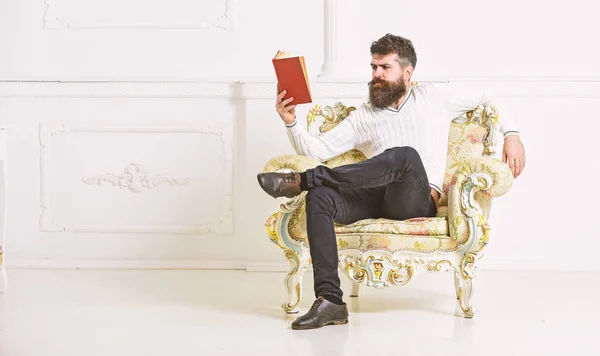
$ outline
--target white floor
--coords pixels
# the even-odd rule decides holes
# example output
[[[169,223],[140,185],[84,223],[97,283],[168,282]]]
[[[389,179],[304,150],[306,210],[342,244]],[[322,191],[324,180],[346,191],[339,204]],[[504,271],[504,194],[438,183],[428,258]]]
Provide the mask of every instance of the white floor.
[[[452,275],[448,273],[425,274],[407,286],[384,290],[361,288],[360,298],[347,298],[350,310],[350,324],[307,331],[292,331],[288,325],[299,315],[286,315],[279,307],[284,295],[282,273],[256,273],[237,271],[101,271],[79,270],[13,270],[9,271],[10,284],[8,292],[0,297],[0,356],[55,356],[254,355],[463,355],[600,355],[600,286],[600,274],[492,272],[477,271],[474,300],[479,312],[472,321],[456,317]],[[305,280],[308,284],[301,305],[301,314],[313,303],[312,279],[309,271]]]

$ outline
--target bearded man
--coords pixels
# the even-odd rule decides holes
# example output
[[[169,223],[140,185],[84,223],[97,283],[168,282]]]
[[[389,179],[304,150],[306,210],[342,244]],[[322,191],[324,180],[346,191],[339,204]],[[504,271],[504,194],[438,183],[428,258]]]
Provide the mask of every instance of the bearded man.
[[[263,190],[273,197],[293,197],[307,190],[306,203],[307,231],[314,274],[314,288],[316,300],[310,310],[292,323],[292,329],[310,329],[330,325],[344,324],[348,322],[347,305],[343,302],[338,273],[338,252],[333,223],[348,224],[367,218],[382,218],[402,220],[418,217],[435,217],[445,171],[449,128],[453,119],[481,105],[496,105],[494,98],[486,91],[473,91],[448,83],[431,83],[411,85],[411,78],[417,62],[416,52],[411,41],[402,37],[388,34],[371,44],[371,57],[372,79],[369,83],[369,101],[363,104],[333,129],[317,136],[312,136],[296,119],[293,98],[283,100],[286,91],[278,93],[275,109],[285,124],[290,141],[297,153],[322,162],[356,148],[366,155],[367,160],[334,168],[321,165],[303,172],[285,173],[262,173],[257,176]],[[519,132],[509,119],[499,122],[499,130],[504,136],[503,161],[508,163],[515,179],[520,175],[525,165],[525,155]]]

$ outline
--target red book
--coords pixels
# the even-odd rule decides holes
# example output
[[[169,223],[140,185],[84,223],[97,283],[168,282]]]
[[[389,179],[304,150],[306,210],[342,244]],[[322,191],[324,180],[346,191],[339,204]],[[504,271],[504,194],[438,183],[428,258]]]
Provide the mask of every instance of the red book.
[[[303,56],[291,57],[285,52],[279,51],[273,59],[273,64],[277,78],[281,91],[287,90],[284,100],[292,97],[295,99],[289,105],[295,105],[307,103],[311,103],[312,101],[310,86]]]

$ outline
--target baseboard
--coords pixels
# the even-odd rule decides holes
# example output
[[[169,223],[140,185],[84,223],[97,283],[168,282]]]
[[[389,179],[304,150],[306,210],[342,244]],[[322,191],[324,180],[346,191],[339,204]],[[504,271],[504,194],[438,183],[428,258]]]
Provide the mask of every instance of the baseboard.
[[[289,264],[285,263],[246,263],[246,271],[251,272],[287,272],[289,269]]]
[[[287,272],[289,268],[288,263],[251,263],[231,261],[165,261],[155,260],[143,261],[121,260],[66,260],[44,259],[5,259],[7,268],[40,269],[109,269],[132,270],[242,270],[250,272]],[[567,263],[569,262],[556,263],[541,261],[509,260],[489,260],[481,259],[476,266],[478,271],[524,271],[569,272],[600,272],[600,264],[592,262]],[[307,272],[312,270],[310,265]]]

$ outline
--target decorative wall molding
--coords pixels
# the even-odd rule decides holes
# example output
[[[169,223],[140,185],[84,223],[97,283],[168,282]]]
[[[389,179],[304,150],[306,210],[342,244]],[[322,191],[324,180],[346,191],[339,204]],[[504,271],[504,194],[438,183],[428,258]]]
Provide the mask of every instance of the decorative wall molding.
[[[422,82],[445,82],[449,81],[471,85],[475,87],[493,88],[499,97],[508,98],[600,98],[600,80],[594,81],[560,81],[546,80],[542,78],[532,79],[522,79],[514,78],[513,80],[484,78],[479,80],[464,78],[451,79],[439,78],[429,78],[415,81]],[[314,99],[344,98],[351,99],[366,99],[368,95],[367,83],[351,82],[317,82],[310,83]],[[275,83],[243,83],[242,94],[245,99],[275,99]]]
[[[0,97],[25,97],[94,98],[229,98],[237,96],[236,93],[239,89],[239,85],[231,82],[0,82]]]
[[[311,91],[313,99],[328,98],[364,98],[368,97],[368,90],[367,83],[346,82],[333,82],[329,83],[321,82],[313,82],[311,85]],[[274,100],[276,95],[276,82],[271,83],[244,83],[242,89],[242,94],[245,99],[264,99],[268,98]]]
[[[114,187],[118,187],[122,189],[126,188],[135,193],[141,192],[144,188],[151,189],[163,183],[167,183],[171,186],[184,185],[190,182],[188,178],[174,178],[163,173],[156,175],[149,175],[143,165],[138,163],[131,163],[124,169],[124,173],[119,174],[111,173],[107,173],[103,175],[85,177],[81,178],[83,182],[90,185],[96,185],[100,186],[106,183],[110,184]]]
[[[40,159],[41,196],[39,226],[40,231],[55,232],[91,232],[114,233],[161,233],[200,234],[212,232],[223,234],[231,234],[233,230],[233,149],[230,135],[221,130],[209,127],[205,130],[193,128],[156,128],[148,127],[144,128],[138,127],[133,128],[123,127],[70,127],[63,124],[41,123],[39,127]],[[223,144],[224,158],[223,166],[224,174],[224,194],[223,199],[225,208],[221,215],[220,220],[204,224],[191,226],[136,226],[120,227],[104,226],[100,227],[80,226],[57,220],[52,215],[52,204],[49,193],[49,173],[50,147],[53,136],[77,133],[114,133],[114,132],[137,133],[184,133],[217,136]]]
[[[179,29],[206,29],[235,30],[237,0],[225,0],[221,10],[211,12],[210,10],[198,11],[197,4],[208,4],[204,2],[184,0],[172,0],[168,2],[152,3],[141,0],[131,0],[126,2],[115,0],[44,0],[45,9],[42,28],[47,29],[96,29],[156,29],[160,30]],[[168,16],[178,4],[181,10],[174,16]],[[150,8],[153,4],[155,7],[158,3],[169,8]],[[148,14],[154,14],[149,18],[145,18],[141,15]],[[212,0],[209,4],[216,4]],[[124,17],[116,16],[115,13]]]
[[[61,98],[232,98],[255,99],[274,99],[276,82],[264,81],[230,82],[5,82],[0,82],[0,97],[38,97]],[[452,78],[432,77],[415,79],[420,82],[435,81],[451,81],[470,84],[477,86],[493,87],[501,97],[533,98],[600,98],[600,78],[591,78],[586,81],[580,78],[468,78]],[[334,98],[365,99],[368,95],[367,82],[351,81],[318,81],[310,82],[314,100]]]
[[[358,5],[358,0],[324,0],[324,61],[319,77],[330,78],[344,78],[354,72],[356,68],[349,64],[347,59],[349,58],[348,47],[354,45],[352,39],[352,31],[354,24],[350,19],[356,18],[356,14]]]

